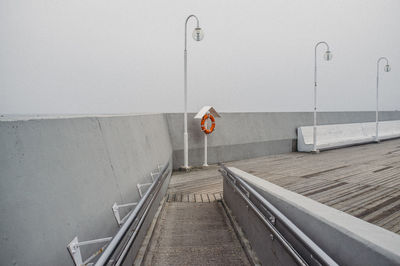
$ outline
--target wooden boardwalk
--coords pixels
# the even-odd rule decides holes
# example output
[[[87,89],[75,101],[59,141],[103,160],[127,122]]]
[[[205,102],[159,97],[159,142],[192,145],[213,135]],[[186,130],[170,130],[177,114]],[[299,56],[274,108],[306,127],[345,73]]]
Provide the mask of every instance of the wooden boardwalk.
[[[322,152],[318,154],[292,153],[258,158],[227,163],[228,166],[233,166],[300,194],[374,224],[396,233],[400,234],[400,139],[380,143],[352,147]],[[168,201],[187,201],[205,202],[215,200],[217,195],[221,196],[222,188],[222,178],[217,170],[218,166],[212,166],[206,170],[196,170],[186,174],[182,173],[175,173],[171,180]]]
[[[213,165],[206,169],[195,169],[189,173],[179,172],[174,172],[169,185],[168,193],[167,198],[167,202],[198,202],[212,202],[220,200],[222,197],[222,178],[218,171],[218,166]]]

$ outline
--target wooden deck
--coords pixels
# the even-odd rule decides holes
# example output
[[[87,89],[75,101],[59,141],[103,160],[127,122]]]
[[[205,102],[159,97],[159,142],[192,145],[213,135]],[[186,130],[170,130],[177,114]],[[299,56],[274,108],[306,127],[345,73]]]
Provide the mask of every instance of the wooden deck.
[[[394,232],[400,234],[400,139],[372,144],[328,151],[318,154],[292,153],[258,158],[227,163],[228,166],[233,166],[312,199]],[[217,170],[218,166],[212,166],[206,170],[196,170],[186,174],[182,173],[174,173],[170,184],[168,201],[182,201],[205,202],[217,199],[215,195],[221,196],[222,188],[222,179]]]
[[[222,198],[222,177],[218,171],[218,166],[213,165],[206,169],[195,169],[188,173],[180,172],[175,172],[171,178],[169,186],[167,198],[167,202],[211,202],[219,200]]]

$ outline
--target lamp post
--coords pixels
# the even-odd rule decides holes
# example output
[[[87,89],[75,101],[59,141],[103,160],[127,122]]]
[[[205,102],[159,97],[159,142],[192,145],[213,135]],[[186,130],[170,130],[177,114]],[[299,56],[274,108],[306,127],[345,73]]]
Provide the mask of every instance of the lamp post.
[[[385,57],[380,57],[377,61],[377,70],[376,89],[376,130],[375,141],[378,142],[379,142],[379,66],[381,61],[384,60],[386,61],[386,66],[385,64],[384,70],[385,72],[389,72],[391,69],[387,58]]]
[[[326,47],[326,51],[324,55],[324,60],[328,61],[332,59],[332,54],[330,50],[329,45],[324,41],[320,41],[322,42],[318,42],[315,46],[314,69],[314,116],[313,137],[313,152],[316,153],[318,152],[316,143],[317,139],[317,89],[317,49],[319,45],[324,44]]]
[[[199,25],[199,20],[195,15],[191,15],[189,16],[188,16],[185,22],[185,29],[184,50],[184,166],[183,166],[186,170],[189,168],[188,161],[188,142],[187,121],[187,25],[188,21],[192,18],[196,18],[197,25],[193,32],[192,37],[197,41],[201,41],[205,35]]]

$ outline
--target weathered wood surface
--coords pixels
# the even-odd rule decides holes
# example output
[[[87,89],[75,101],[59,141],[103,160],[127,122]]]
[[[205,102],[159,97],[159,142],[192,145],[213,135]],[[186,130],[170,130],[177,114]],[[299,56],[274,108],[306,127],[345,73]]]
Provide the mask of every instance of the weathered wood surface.
[[[218,167],[214,165],[206,169],[195,169],[188,173],[178,172],[174,172],[169,185],[168,193],[167,198],[167,202],[204,202],[204,203],[216,201],[222,199],[222,178],[218,171]]]
[[[306,196],[322,203],[389,230],[400,234],[400,139],[371,144],[321,152],[320,154],[293,153],[263,157],[227,163],[228,166],[233,166],[300,194]],[[210,194],[216,198],[222,196],[222,179],[217,166],[212,166],[206,170],[196,170],[189,173],[174,173],[169,188],[169,201],[176,201],[172,199],[189,197],[189,202],[204,202],[211,201]],[[205,194],[209,197],[200,197]]]

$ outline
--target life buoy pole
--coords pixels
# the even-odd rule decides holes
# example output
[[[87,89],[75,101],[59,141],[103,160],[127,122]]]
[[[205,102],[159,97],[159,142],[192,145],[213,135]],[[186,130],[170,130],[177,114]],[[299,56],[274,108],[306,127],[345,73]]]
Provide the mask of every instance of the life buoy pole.
[[[208,166],[207,159],[207,145],[208,147],[207,139],[207,135],[213,132],[215,128],[215,119],[209,112],[202,117],[201,124],[201,128],[204,133],[204,144],[205,142],[204,151],[204,162],[203,166],[206,167]],[[210,119],[212,123],[210,128],[208,128],[208,119]]]
[[[208,153],[207,155],[208,149],[208,145],[207,138],[208,134],[206,134],[208,133],[204,134],[204,160],[203,167],[208,167],[208,157],[207,159]],[[206,122],[206,128],[208,123],[206,120],[205,124]]]

